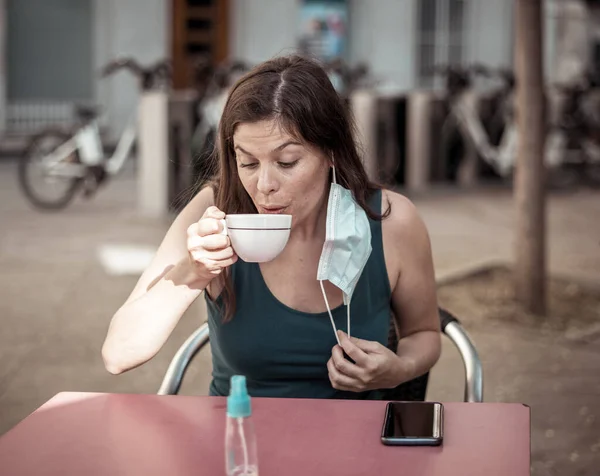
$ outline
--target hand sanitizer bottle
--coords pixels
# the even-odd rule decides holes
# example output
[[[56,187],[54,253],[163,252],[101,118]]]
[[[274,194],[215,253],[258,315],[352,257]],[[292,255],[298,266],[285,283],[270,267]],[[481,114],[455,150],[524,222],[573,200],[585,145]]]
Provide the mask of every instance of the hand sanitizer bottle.
[[[230,394],[227,400],[226,439],[225,444],[226,472],[227,476],[258,476],[258,460],[256,440],[253,422],[251,416],[251,401],[247,391],[245,376],[236,375],[231,378],[230,387]]]

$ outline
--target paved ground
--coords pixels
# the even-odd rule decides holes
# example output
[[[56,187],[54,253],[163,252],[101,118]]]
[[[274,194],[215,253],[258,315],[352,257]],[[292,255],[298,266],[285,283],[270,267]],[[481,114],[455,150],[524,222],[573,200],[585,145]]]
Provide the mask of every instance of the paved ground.
[[[504,268],[496,268],[492,271],[478,273],[458,282],[441,286],[438,292],[439,299],[443,306],[460,316],[463,324],[476,341],[482,360],[486,383],[486,400],[526,403],[531,409],[532,445],[532,470],[535,474],[554,475],[597,476],[600,463],[600,363],[600,293],[598,288],[592,289],[559,279],[551,279],[548,288],[548,315],[543,319],[523,312],[513,300],[512,272]],[[437,386],[449,385],[445,378],[437,378]]]
[[[31,209],[19,193],[14,162],[4,159],[0,164],[0,315],[4,325],[0,337],[0,435],[56,393],[64,390],[155,393],[170,359],[178,347],[203,319],[202,304],[187,313],[160,354],[148,364],[118,377],[109,375],[103,368],[100,350],[110,317],[126,297],[137,279],[133,276],[119,277],[108,276],[98,262],[97,247],[110,243],[158,244],[169,222],[142,219],[135,214],[135,180],[131,170],[113,182],[91,202],[79,200],[66,210],[56,214],[45,214]],[[510,259],[513,248],[513,215],[510,194],[504,190],[439,193],[414,199],[430,230],[437,273],[440,277],[467,264],[492,258]],[[549,204],[549,263],[552,272],[600,283],[600,194],[585,191],[551,198]],[[443,356],[433,371],[428,398],[450,401],[462,399],[463,373],[458,355],[449,342],[445,342]],[[472,334],[482,352],[499,350],[494,342],[514,342],[517,347],[529,349],[527,338],[508,329],[497,329],[493,332],[478,327]],[[207,389],[210,364],[205,353],[193,363],[182,389],[183,394],[204,394]],[[504,395],[498,391],[501,362],[486,354],[486,400],[511,402],[515,395]],[[550,468],[540,467],[535,474],[553,474]]]

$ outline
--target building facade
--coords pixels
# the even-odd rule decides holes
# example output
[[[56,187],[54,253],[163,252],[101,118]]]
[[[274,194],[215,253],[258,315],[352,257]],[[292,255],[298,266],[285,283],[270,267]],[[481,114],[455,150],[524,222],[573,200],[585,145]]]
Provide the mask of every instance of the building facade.
[[[118,56],[129,56],[147,64],[172,56],[174,36],[173,4],[203,4],[211,1],[173,0],[0,0],[0,136],[28,134],[47,123],[72,121],[72,104],[98,104],[105,113],[103,121],[110,137],[115,138],[136,106],[138,88],[134,78],[122,72],[108,79],[100,79],[98,73],[104,64]],[[347,0],[349,5],[349,62],[366,62],[375,77],[383,80],[385,87],[395,90],[407,90],[434,86],[430,70],[433,64],[481,62],[490,66],[511,66],[513,55],[513,0]],[[299,0],[228,0],[227,44],[230,56],[255,63],[277,54],[291,51],[297,46]],[[546,11],[545,67],[548,79],[572,76],[586,64],[598,49],[600,35],[593,23],[596,16],[588,14],[590,8],[584,0],[548,0]]]

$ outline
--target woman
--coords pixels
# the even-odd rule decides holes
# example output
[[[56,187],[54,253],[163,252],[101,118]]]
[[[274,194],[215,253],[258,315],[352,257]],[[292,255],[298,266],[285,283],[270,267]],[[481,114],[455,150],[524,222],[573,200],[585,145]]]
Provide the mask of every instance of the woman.
[[[214,364],[210,395],[227,395],[231,374],[245,374],[252,396],[332,398],[376,398],[378,390],[390,388],[428,372],[440,355],[440,333],[433,267],[428,234],[413,205],[402,196],[369,183],[354,142],[349,114],[321,66],[300,56],[275,58],[256,67],[233,86],[220,122],[217,173],[212,184],[202,189],[174,221],[149,268],[145,271],[128,299],[113,317],[103,349],[105,366],[116,375],[150,360],[161,348],[187,308],[205,290]],[[258,264],[238,261],[219,220],[229,213],[291,213],[292,228],[287,246],[274,261]],[[346,243],[333,242],[328,229],[333,211],[330,191],[341,194],[343,206],[356,215]],[[336,250],[328,259],[338,259],[352,284],[350,291],[323,270],[325,241],[334,246],[349,245],[350,261],[341,264]],[[386,347],[391,318],[395,319],[400,338],[396,353]],[[349,223],[338,218],[336,234]],[[343,302],[350,297],[350,307]]]

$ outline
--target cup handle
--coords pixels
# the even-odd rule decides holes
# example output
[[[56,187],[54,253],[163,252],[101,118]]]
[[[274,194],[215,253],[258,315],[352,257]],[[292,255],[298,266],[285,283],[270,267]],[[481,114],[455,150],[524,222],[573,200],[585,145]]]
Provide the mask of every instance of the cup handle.
[[[226,221],[225,219],[220,219],[222,220],[219,220],[223,226],[223,229],[220,234],[225,235],[223,236],[228,236],[228,231]]]

